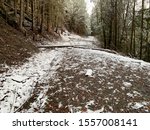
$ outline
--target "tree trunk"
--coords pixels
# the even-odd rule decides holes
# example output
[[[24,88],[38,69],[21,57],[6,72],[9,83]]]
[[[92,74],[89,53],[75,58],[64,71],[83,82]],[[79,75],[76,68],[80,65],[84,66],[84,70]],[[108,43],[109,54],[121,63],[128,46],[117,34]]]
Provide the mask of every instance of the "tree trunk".
[[[43,33],[44,27],[44,13],[45,7],[45,3],[46,2],[42,1],[41,12],[41,22],[40,29],[40,33]]]
[[[142,9],[141,13],[142,11],[141,18],[141,36],[139,37],[141,37],[140,41],[141,39],[140,44],[140,59],[142,59],[143,49],[143,35],[144,27],[143,29],[144,25],[143,21],[144,19],[144,6],[145,0],[142,0]]]
[[[35,0],[32,0],[31,8],[32,10],[32,31],[35,31]]]
[[[14,0],[14,14],[16,18],[17,16],[17,3],[18,5],[17,0]]]
[[[136,55],[136,30],[134,28],[133,36],[134,34],[133,39],[133,54],[135,58]]]
[[[20,27],[21,31],[23,28],[23,21],[24,17],[23,19],[24,15],[24,0],[20,0],[20,23],[19,21],[20,25],[19,23]]]
[[[51,32],[51,27],[52,29],[51,22],[51,3],[49,1],[48,6],[48,12],[47,25],[47,31],[50,32]]]
[[[29,5],[29,0],[26,0],[26,12],[28,15],[29,11],[29,7],[30,3]]]
[[[103,36],[104,42],[104,46],[105,50],[107,47],[106,34],[104,23],[103,18],[102,9],[102,5],[101,0],[99,4],[101,5],[99,5],[100,7],[101,12],[101,16],[100,20],[101,18],[102,28]]]
[[[131,36],[130,50],[130,54],[132,54],[133,42],[133,36],[135,29],[135,10],[136,0],[134,0],[133,11],[132,23]],[[135,49],[135,48],[134,47],[134,49]]]
[[[113,21],[110,21],[109,33],[108,44],[108,48],[111,49],[112,37],[112,26],[113,28],[112,24],[113,26]]]
[[[149,34],[150,24],[148,20],[147,23],[147,61],[150,62],[150,43]],[[150,13],[150,0],[149,1],[149,15]]]
[[[36,24],[39,28],[41,21],[41,2],[38,0],[37,1],[37,22]]]
[[[117,44],[118,38],[118,15],[117,17],[118,11],[118,0],[115,0],[115,4],[114,15],[115,15],[114,20],[114,42],[115,48],[113,49],[117,50],[117,48],[118,42]]]
[[[123,20],[123,25],[122,32],[120,38],[119,44],[122,44],[122,42],[124,38],[125,32],[127,31],[126,22],[127,24],[127,19],[129,12],[129,4],[130,4],[129,0],[128,1],[126,9],[126,13],[124,13]],[[127,38],[126,37],[126,39],[127,39]]]

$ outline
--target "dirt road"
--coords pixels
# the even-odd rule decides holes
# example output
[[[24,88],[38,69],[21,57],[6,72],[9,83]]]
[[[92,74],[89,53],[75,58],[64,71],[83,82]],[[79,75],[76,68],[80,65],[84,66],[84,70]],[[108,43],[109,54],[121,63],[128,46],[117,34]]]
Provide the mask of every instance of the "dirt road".
[[[76,48],[61,48],[47,49],[37,56],[35,56],[39,58],[32,58],[32,64],[35,63],[31,68],[32,72],[29,79],[27,73],[20,73],[26,76],[25,82],[19,81],[23,83],[22,87],[28,87],[27,82],[34,80],[35,84],[31,84],[29,90],[23,94],[27,94],[28,91],[28,95],[25,99],[23,104],[19,102],[23,101],[18,99],[21,94],[20,99],[22,99],[23,95],[22,89],[14,89],[17,90],[21,90],[21,92],[18,91],[15,98],[13,102],[7,111],[13,108],[14,111],[19,112],[68,112],[93,112],[97,113],[102,112],[150,112],[150,64],[142,61],[132,59],[115,54],[97,50],[91,50],[90,47],[95,46],[91,40],[87,39],[86,42],[84,38],[84,45],[88,44],[88,49]],[[68,44],[75,41],[80,45],[83,44],[83,39],[77,38],[75,39],[77,40],[65,42]],[[9,76],[9,80],[18,81],[14,78]],[[8,77],[2,84],[8,84]],[[29,61],[28,66],[24,67],[28,72],[27,68],[31,66]],[[4,98],[0,105],[6,103]],[[30,80],[32,76],[35,77],[31,80]],[[10,103],[10,100],[6,101]],[[41,59],[39,60],[40,55]],[[13,73],[9,74],[12,75]]]

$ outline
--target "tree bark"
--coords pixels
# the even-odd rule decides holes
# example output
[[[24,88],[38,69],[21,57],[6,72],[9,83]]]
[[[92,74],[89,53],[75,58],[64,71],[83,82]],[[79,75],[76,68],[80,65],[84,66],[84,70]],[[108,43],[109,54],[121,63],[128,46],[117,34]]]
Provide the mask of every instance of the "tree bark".
[[[129,0],[128,1],[126,9],[126,13],[124,13],[123,20],[123,25],[122,32],[120,38],[119,44],[122,44],[122,42],[124,38],[125,32],[127,31],[126,22],[127,24],[127,19],[129,12],[129,4],[130,4]],[[126,37],[126,39],[127,39],[127,38]]]
[[[29,2],[30,4],[29,0],[26,0],[26,12],[28,15],[29,11],[29,4],[30,6]]]
[[[14,14],[16,18],[17,16],[17,0],[14,0]]]
[[[109,33],[108,44],[108,48],[111,49],[112,37],[112,32],[113,28],[112,30],[113,25],[113,21],[110,21]]]
[[[20,27],[21,31],[23,28],[23,21],[24,17],[23,19],[24,15],[24,0],[20,0],[20,23],[19,21],[20,25],[19,23]]]
[[[51,3],[49,1],[48,6],[48,12],[47,25],[47,31],[50,32],[51,32],[52,25],[51,24]]]
[[[100,7],[101,12],[101,16],[100,20],[101,18],[102,28],[103,35],[104,45],[105,50],[107,48],[107,44],[106,35],[104,23],[103,18],[102,9],[102,5],[101,0],[99,4],[101,5],[99,5]]]
[[[117,50],[117,44],[118,46],[117,40],[118,42],[118,15],[117,17],[118,11],[118,0],[115,0],[115,9],[114,14],[115,12],[114,16],[115,14],[114,27],[115,27],[114,30],[114,40],[115,50]]]
[[[40,33],[43,33],[44,27],[44,13],[45,7],[45,3],[46,2],[42,1],[41,10],[41,22],[40,29]]]
[[[135,29],[135,10],[136,0],[134,0],[133,11],[132,15],[133,13],[132,21],[132,26],[131,33],[131,37],[130,50],[130,54],[132,54],[133,48],[132,50],[133,46],[133,37],[135,36],[133,36]],[[135,49],[135,45],[134,48]],[[134,50],[134,51],[135,51],[136,50]]]
[[[32,0],[31,8],[32,10],[32,31],[35,31],[35,0]]]
[[[141,11],[142,9],[141,13],[142,11],[141,18],[141,32],[140,36],[141,34],[140,38],[141,36],[140,43],[140,59],[142,59],[143,51],[143,35],[144,27],[143,29],[144,25],[143,21],[144,19],[144,6],[145,0],[142,0],[142,7]]]

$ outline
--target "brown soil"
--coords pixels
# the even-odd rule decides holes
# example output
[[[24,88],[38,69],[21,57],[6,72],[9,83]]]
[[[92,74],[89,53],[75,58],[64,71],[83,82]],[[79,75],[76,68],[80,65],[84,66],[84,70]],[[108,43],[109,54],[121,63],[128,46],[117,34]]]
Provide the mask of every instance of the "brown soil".
[[[56,75],[54,79],[50,79],[49,84],[49,88],[46,94],[47,98],[48,97],[42,112],[64,113],[72,112],[71,109],[75,112],[87,112],[87,102],[94,101],[94,105],[88,105],[88,109],[93,111],[100,110],[104,108],[103,112],[112,112],[117,113],[124,112],[128,113],[137,112],[150,112],[150,104],[145,105],[139,109],[133,109],[134,105],[139,102],[150,102],[150,81],[149,79],[150,77],[147,72],[150,71],[146,68],[141,68],[133,69],[131,65],[131,67],[125,67],[123,63],[118,64],[109,60],[107,61],[107,65],[103,64],[103,62],[95,60],[91,53],[90,57],[84,57],[84,62],[82,59],[80,54],[74,50],[70,50],[68,49],[60,65],[61,66],[57,71]],[[28,112],[29,109],[32,108],[32,104],[39,102],[38,98],[40,91],[44,90],[47,85],[41,84],[36,87],[37,89],[34,95],[20,111],[24,112]],[[93,77],[87,77],[83,71],[86,68],[93,68],[95,71]],[[122,83],[126,81],[131,83],[133,85],[130,87],[125,87]],[[40,104],[38,108],[34,108],[34,112],[41,112]],[[118,65],[113,69],[110,68],[115,64]],[[134,96],[128,96],[129,93]],[[105,68],[102,71],[101,68]],[[59,105],[61,102],[61,106]]]
[[[0,65],[4,64],[11,65],[17,65],[27,60],[25,59],[31,56],[31,54],[32,54],[36,52],[37,50],[32,41],[33,40],[31,40],[23,35],[20,31],[15,29],[6,23],[4,19],[0,17]],[[0,67],[0,73],[3,72],[2,67]]]

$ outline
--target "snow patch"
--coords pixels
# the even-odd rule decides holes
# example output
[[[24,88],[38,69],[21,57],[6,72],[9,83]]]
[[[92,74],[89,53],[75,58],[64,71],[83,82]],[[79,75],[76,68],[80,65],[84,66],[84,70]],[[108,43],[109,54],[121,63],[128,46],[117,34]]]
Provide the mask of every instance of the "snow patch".
[[[124,86],[129,88],[132,87],[132,84],[128,82],[123,82],[123,84]]]
[[[59,102],[58,107],[59,108],[61,108],[63,106],[62,102]]]
[[[81,56],[85,58],[86,57],[91,55],[95,57],[95,59],[96,57],[98,61],[101,60],[106,61],[110,61],[114,62],[114,66],[115,64],[119,65],[117,64],[123,64],[125,68],[127,68],[131,67],[131,69],[136,70],[140,68],[143,69],[141,68],[147,67],[145,68],[150,68],[150,63],[142,61],[143,60],[138,60],[123,56],[116,54],[109,53],[104,51],[94,50],[88,50],[88,51],[84,49],[74,49],[81,54]],[[106,65],[107,67],[107,64]]]
[[[87,107],[95,104],[95,102],[96,101],[92,100],[88,102],[87,103],[86,105]]]
[[[94,72],[90,69],[88,69],[87,68],[86,73],[85,75],[91,77],[93,73]]]
[[[127,93],[127,97],[128,96],[132,98],[135,96],[131,93]]]
[[[134,106],[131,107],[134,109],[139,109],[143,107],[144,106],[143,103],[138,103],[137,101],[134,105]]]
[[[132,107],[130,108],[137,110],[149,105],[150,103],[150,102],[142,101],[144,102],[140,102],[128,103],[128,107]]]
[[[21,83],[21,82],[25,82],[29,77],[20,75],[16,75],[9,77],[14,81]]]
[[[10,70],[6,73],[0,74],[0,78],[2,82],[3,80],[1,87],[2,86],[0,93],[0,112],[13,112],[14,108],[15,106],[15,108],[22,105],[32,94],[33,90],[34,90],[37,83],[46,83],[51,76],[51,79],[56,70],[59,66],[58,64],[62,59],[62,52],[60,51],[53,50],[51,51],[44,51],[37,54],[36,54],[30,58],[29,57],[29,62],[25,63],[25,64],[18,68],[10,68]],[[39,97],[40,100],[43,97],[42,93]],[[55,64],[53,64],[53,61],[55,61]]]

